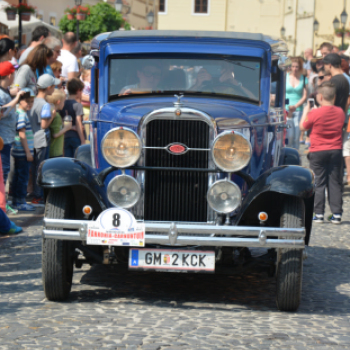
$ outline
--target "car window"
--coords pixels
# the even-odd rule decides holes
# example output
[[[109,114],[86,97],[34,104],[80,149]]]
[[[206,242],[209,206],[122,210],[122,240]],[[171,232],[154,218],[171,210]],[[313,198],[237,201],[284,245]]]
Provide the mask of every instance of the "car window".
[[[260,98],[260,61],[247,59],[229,59],[225,58],[219,59],[177,58],[159,58],[155,59],[147,58],[110,58],[109,81],[109,93],[110,99],[114,99],[137,94],[163,94],[181,92],[186,92],[186,94],[202,94],[219,95],[230,97],[243,98],[258,102]]]

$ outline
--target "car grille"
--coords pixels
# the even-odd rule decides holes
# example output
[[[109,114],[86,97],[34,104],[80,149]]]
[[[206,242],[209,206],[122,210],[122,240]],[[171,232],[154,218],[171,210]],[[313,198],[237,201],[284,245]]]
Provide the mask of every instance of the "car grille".
[[[206,196],[208,188],[208,173],[198,172],[163,170],[165,171],[145,171],[145,186],[144,219],[154,221],[176,221],[199,222],[207,222],[207,203]],[[147,124],[146,135],[146,147],[165,147],[172,143],[181,143],[190,148],[209,148],[209,127],[206,123],[201,121],[169,120],[153,120]],[[181,155],[174,155],[163,149],[145,149],[145,165],[155,167],[201,168],[208,168],[209,151],[190,151]]]

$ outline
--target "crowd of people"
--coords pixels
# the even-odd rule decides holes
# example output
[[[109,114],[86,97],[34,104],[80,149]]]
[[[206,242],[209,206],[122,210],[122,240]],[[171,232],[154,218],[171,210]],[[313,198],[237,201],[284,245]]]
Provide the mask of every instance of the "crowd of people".
[[[86,136],[83,126],[84,115],[88,119],[90,95],[90,72],[83,69],[79,59],[82,55],[82,47],[73,32],[66,33],[61,40],[51,35],[47,27],[39,26],[32,32],[32,41],[30,45],[16,50],[14,41],[6,36],[0,36],[0,198],[0,234],[16,234],[23,230],[8,219],[7,213],[15,214],[19,211],[34,211],[36,206],[44,206],[43,190],[36,183],[37,174],[40,164],[48,158],[61,157],[74,157],[75,150],[82,144],[86,143]],[[5,190],[7,182],[9,190],[7,197]]]
[[[340,51],[330,43],[326,42],[320,46],[317,56],[313,57],[312,48],[304,51],[305,60],[301,57],[293,57],[290,70],[286,77],[286,108],[288,113],[287,122],[290,126],[287,132],[286,139],[287,146],[299,149],[299,144],[305,144],[311,168],[315,175],[315,198],[314,207],[315,215],[313,219],[314,223],[324,223],[324,217],[326,196],[328,196],[329,203],[332,214],[328,219],[332,223],[341,224],[342,212],[343,177],[345,169],[348,184],[350,184],[350,126],[348,122],[349,117],[350,91],[349,63],[350,57],[350,48],[344,52]]]

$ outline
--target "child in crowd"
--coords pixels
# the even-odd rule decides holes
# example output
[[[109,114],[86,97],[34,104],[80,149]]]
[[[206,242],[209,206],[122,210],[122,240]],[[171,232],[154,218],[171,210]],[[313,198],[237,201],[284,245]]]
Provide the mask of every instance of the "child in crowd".
[[[91,70],[82,69],[81,79],[84,84],[84,88],[82,94],[82,100],[81,102],[83,106],[84,116],[83,120],[85,121],[89,120],[90,112],[90,104],[91,84]],[[89,135],[89,126],[85,124],[85,131],[86,135]]]
[[[67,100],[65,101],[64,108],[59,112],[63,119],[66,115],[70,115],[72,118],[72,129],[65,133],[64,150],[64,156],[67,157],[74,158],[75,151],[81,144],[85,144],[85,139],[82,121],[84,116],[83,107],[80,102],[82,97],[82,92],[84,88],[84,84],[79,78],[73,78],[67,82],[67,87],[69,95]]]
[[[50,65],[51,68],[55,77],[59,79],[61,77],[62,71],[62,63],[58,61],[56,61]]]
[[[309,104],[306,105],[300,123],[300,130],[303,131],[311,129],[310,137],[311,143],[309,155],[310,167],[315,174],[315,195],[314,206],[315,216],[312,221],[315,223],[324,223],[325,199],[325,189],[327,188],[329,204],[333,214],[328,220],[334,224],[340,224],[342,215],[342,193],[343,189],[342,180],[343,176],[342,141],[342,130],[345,119],[344,111],[339,107],[333,105],[336,97],[336,89],[334,84],[330,81],[325,81],[317,89],[317,93],[316,97],[320,107],[310,110]]]
[[[5,192],[5,188],[3,178],[2,168],[1,157],[0,158],[0,235],[10,235],[17,234],[21,232],[22,232],[22,228],[16,225],[14,222],[10,221],[5,212],[6,210]],[[1,146],[0,149],[1,151]]]
[[[10,157],[12,144],[16,135],[16,126],[17,114],[15,108],[19,98],[24,92],[18,92],[16,97],[13,100],[8,90],[8,88],[14,83],[15,70],[14,66],[8,61],[0,62],[0,105],[2,108],[2,112],[0,116],[0,137],[2,137],[4,144],[1,154],[3,175],[3,179],[5,187],[10,170]],[[17,212],[7,205],[6,206],[6,212]]]
[[[60,80],[55,78],[48,74],[42,74],[37,81],[38,93],[36,98],[35,98],[33,106],[29,114],[29,117],[34,135],[34,159],[32,169],[33,179],[34,197],[31,204],[38,206],[43,206],[44,204],[42,189],[38,186],[36,181],[37,177],[38,169],[41,163],[49,157],[50,135],[49,127],[56,114],[55,110],[52,113],[50,104],[46,102],[45,98],[53,93],[56,85],[59,85]]]
[[[64,134],[72,128],[72,123],[65,123],[64,128],[63,126],[62,117],[58,112],[62,110],[65,104],[66,96],[64,92],[59,89],[55,89],[53,94],[51,96],[47,96],[47,100],[53,107],[57,112],[50,126],[51,138],[50,150],[49,155],[50,158],[59,157],[63,157],[64,139]]]
[[[33,106],[35,94],[28,88],[24,88],[25,93],[20,97],[17,112],[18,112],[16,129],[18,133],[15,139],[12,147],[11,154],[14,158],[14,175],[11,184],[12,202],[13,208],[22,211],[34,211],[35,207],[26,203],[27,188],[29,177],[29,170],[31,162],[33,162],[34,144],[34,138],[30,122],[27,113]]]

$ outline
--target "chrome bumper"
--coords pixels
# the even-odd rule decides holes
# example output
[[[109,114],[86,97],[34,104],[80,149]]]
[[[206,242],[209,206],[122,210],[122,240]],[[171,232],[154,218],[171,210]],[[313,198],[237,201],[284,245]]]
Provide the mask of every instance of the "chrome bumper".
[[[145,222],[146,232],[145,244],[154,244],[176,246],[223,246],[246,247],[284,248],[303,249],[305,246],[304,242],[305,232],[305,228],[285,228],[263,227],[231,226],[217,226],[200,223],[190,224],[185,223],[153,222]],[[89,221],[81,220],[72,220],[52,219],[44,218],[43,237],[62,240],[75,240],[82,241],[86,240],[87,230]]]

